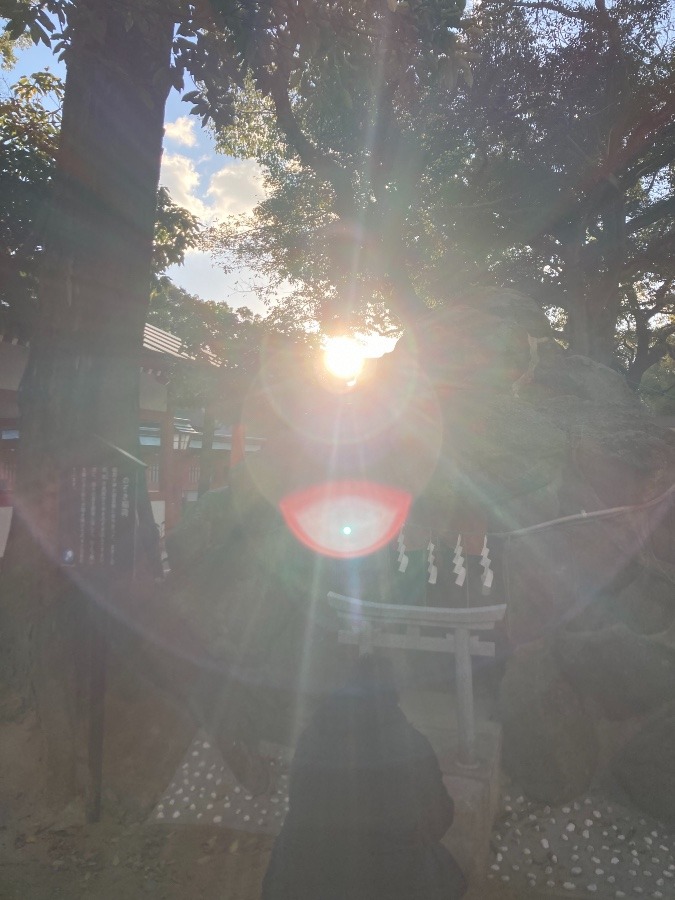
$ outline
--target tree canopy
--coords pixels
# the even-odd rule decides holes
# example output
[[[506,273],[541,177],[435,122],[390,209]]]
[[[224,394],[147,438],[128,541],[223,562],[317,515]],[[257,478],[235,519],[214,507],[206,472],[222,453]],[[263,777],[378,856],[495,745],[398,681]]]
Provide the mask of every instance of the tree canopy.
[[[663,0],[612,4],[487,1],[454,33],[454,54],[435,53],[424,80],[418,68],[406,68],[402,78],[393,33],[351,36],[347,49],[336,50],[329,39],[296,56],[306,62],[287,82],[270,87],[263,77],[251,80],[237,93],[235,122],[220,132],[221,146],[238,155],[255,156],[266,169],[268,195],[248,222],[232,221],[212,235],[216,259],[233,252],[241,263],[260,267],[276,285],[284,279],[294,285],[288,301],[307,317],[325,318],[326,297],[344,319],[362,316],[370,300],[381,300],[396,315],[415,305],[397,302],[396,294],[414,295],[427,305],[456,301],[483,287],[499,284],[520,288],[536,297],[559,327],[561,340],[574,350],[623,368],[635,380],[664,353],[664,342],[673,330],[672,252],[674,245],[675,74],[671,6]]]

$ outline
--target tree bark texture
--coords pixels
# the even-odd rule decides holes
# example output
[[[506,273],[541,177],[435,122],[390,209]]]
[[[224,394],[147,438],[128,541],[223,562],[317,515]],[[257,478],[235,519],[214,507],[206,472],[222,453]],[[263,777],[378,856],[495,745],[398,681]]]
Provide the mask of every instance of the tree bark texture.
[[[60,571],[55,557],[59,475],[71,464],[91,458],[100,437],[134,454],[137,446],[140,355],[149,296],[152,244],[163,133],[164,108],[168,90],[173,21],[163,0],[79,0],[70,18],[72,40],[66,56],[67,74],[60,142],[44,247],[45,262],[39,285],[40,316],[20,394],[21,442],[15,510],[3,575],[4,587],[0,601],[3,669],[24,703],[35,711],[44,748],[52,803],[59,804],[82,793],[86,740],[87,655],[91,638],[86,611],[91,599]]]

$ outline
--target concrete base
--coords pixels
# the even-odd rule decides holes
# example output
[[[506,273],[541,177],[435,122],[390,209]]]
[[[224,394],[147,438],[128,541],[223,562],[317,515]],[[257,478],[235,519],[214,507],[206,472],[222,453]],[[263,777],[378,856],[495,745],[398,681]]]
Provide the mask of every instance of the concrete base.
[[[486,711],[477,697],[476,706],[476,728],[477,764],[470,768],[457,763],[457,744],[456,705],[453,692],[404,692],[400,704],[411,723],[428,737],[438,757],[446,786],[455,804],[455,821],[443,840],[474,887],[486,877],[491,832],[498,809],[500,792],[501,725],[487,720]]]
[[[444,783],[455,804],[455,821],[444,838],[443,842],[453,854],[472,885],[480,883],[486,877],[491,834],[499,806],[500,788],[501,728],[495,723],[482,723],[477,734],[478,763],[472,768],[461,766],[452,755],[439,759],[444,776]]]

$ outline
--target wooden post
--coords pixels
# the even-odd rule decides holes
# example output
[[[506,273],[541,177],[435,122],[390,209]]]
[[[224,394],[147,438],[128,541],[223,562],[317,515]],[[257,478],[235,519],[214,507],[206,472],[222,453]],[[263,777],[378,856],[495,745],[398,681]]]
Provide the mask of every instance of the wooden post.
[[[87,819],[90,824],[100,822],[103,776],[104,720],[108,642],[103,630],[104,624],[102,612],[96,606],[94,601],[90,599],[90,635],[91,645],[90,668],[89,728],[88,753],[89,777],[89,793],[87,807]]]
[[[466,628],[459,627],[454,631],[456,670],[456,685],[458,705],[458,721],[459,743],[458,761],[463,765],[470,766],[475,765],[475,733],[474,710],[471,657],[470,650],[470,631]]]

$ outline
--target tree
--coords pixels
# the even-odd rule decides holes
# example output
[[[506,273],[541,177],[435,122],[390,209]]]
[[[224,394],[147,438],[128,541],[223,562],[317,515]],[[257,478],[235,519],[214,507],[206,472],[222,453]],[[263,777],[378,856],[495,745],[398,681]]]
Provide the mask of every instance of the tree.
[[[430,305],[452,302],[487,285],[511,285],[531,292],[558,322],[562,340],[572,349],[625,369],[634,381],[664,351],[673,299],[671,269],[674,215],[672,166],[675,153],[674,58],[668,39],[670,8],[665,2],[586,6],[575,3],[506,3],[496,0],[478,7],[455,54],[454,68],[446,62],[433,78],[406,91],[367,42],[353,44],[345,60],[320,51],[285,96],[267,98],[251,84],[239,99],[238,121],[222,133],[222,144],[236,154],[256,156],[267,170],[268,196],[249,223],[232,222],[213,237],[217,255],[220,247],[296,286],[289,301],[317,317],[323,296],[342,296],[348,308],[363,309],[363,298],[381,297],[382,257],[373,250],[383,242],[397,247],[388,272]],[[302,141],[318,147],[353,187],[357,217],[339,200],[330,174],[306,152]],[[368,117],[372,81],[375,67],[380,75],[382,101]],[[274,117],[274,108],[285,104],[286,119]]]
[[[25,339],[28,335],[35,310],[35,279],[39,242],[37,235],[44,217],[46,188],[52,173],[58,135],[63,86],[60,80],[47,71],[22,78],[12,87],[8,96],[0,100],[0,145],[3,163],[0,172],[1,223],[0,230],[0,329],[4,332],[10,331]]]
[[[95,435],[133,453],[137,443],[139,356],[148,303],[165,100],[170,84],[171,49],[176,6],[155,0],[142,3],[83,0],[74,6],[50,4],[63,23],[67,70],[61,128],[46,223],[38,290],[39,315],[31,337],[31,350],[21,394],[22,442],[17,489],[20,502],[8,546],[2,608],[3,668],[15,690],[36,716],[36,741],[43,742],[46,772],[50,801],[58,805],[82,792],[87,779],[81,764],[86,731],[86,631],[83,618],[83,599],[55,565],[56,527],[55,504],[60,474],[70,462],[94,450]],[[30,16],[33,28],[47,39],[54,26],[39,5],[12,4],[18,31]]]
[[[85,722],[83,598],[55,563],[58,477],[74,461],[93,453],[96,436],[132,453],[136,446],[139,361],[152,272],[152,251],[165,101],[170,85],[182,86],[182,72],[188,69],[200,86],[193,96],[195,111],[221,125],[231,117],[234,92],[252,66],[270,89],[278,72],[275,56],[295,57],[286,37],[299,21],[306,45],[318,28],[347,33],[370,23],[376,29],[387,25],[394,15],[380,2],[315,4],[309,0],[252,3],[226,0],[205,4],[179,0],[2,0],[0,15],[10,19],[10,34],[17,36],[28,30],[33,40],[54,43],[67,65],[61,129],[49,196],[37,290],[38,312],[21,393],[22,445],[17,483],[20,503],[6,554],[0,628],[3,669],[25,707],[35,712],[36,743],[43,742],[48,788],[55,805],[83,792],[82,765]],[[409,44],[417,41],[417,30],[408,22]]]
[[[405,248],[406,221],[425,162],[418,134],[428,125],[427,98],[438,90],[451,97],[460,73],[468,74],[470,51],[466,38],[460,40],[464,4],[434,1],[399,4],[340,4],[330,5],[323,21],[309,21],[299,10],[271,47],[250,60],[251,79],[239,84],[233,125],[221,134],[221,147],[237,155],[256,156],[265,166],[273,196],[259,207],[259,218],[249,227],[227,227],[214,239],[243,258],[252,259],[276,285],[288,279],[296,290],[283,302],[296,306],[296,314],[345,327],[358,309],[367,308],[369,321],[386,322],[388,310],[398,321],[413,319],[425,311]]]
[[[63,97],[63,82],[47,70],[22,77],[0,101],[0,145],[3,163],[0,175],[0,330],[27,341],[35,324],[37,312],[36,292],[50,183],[54,172]],[[153,248],[153,278],[158,279],[168,266],[183,263],[185,251],[197,244],[200,229],[197,219],[189,212],[173,203],[167,189],[159,187]]]

